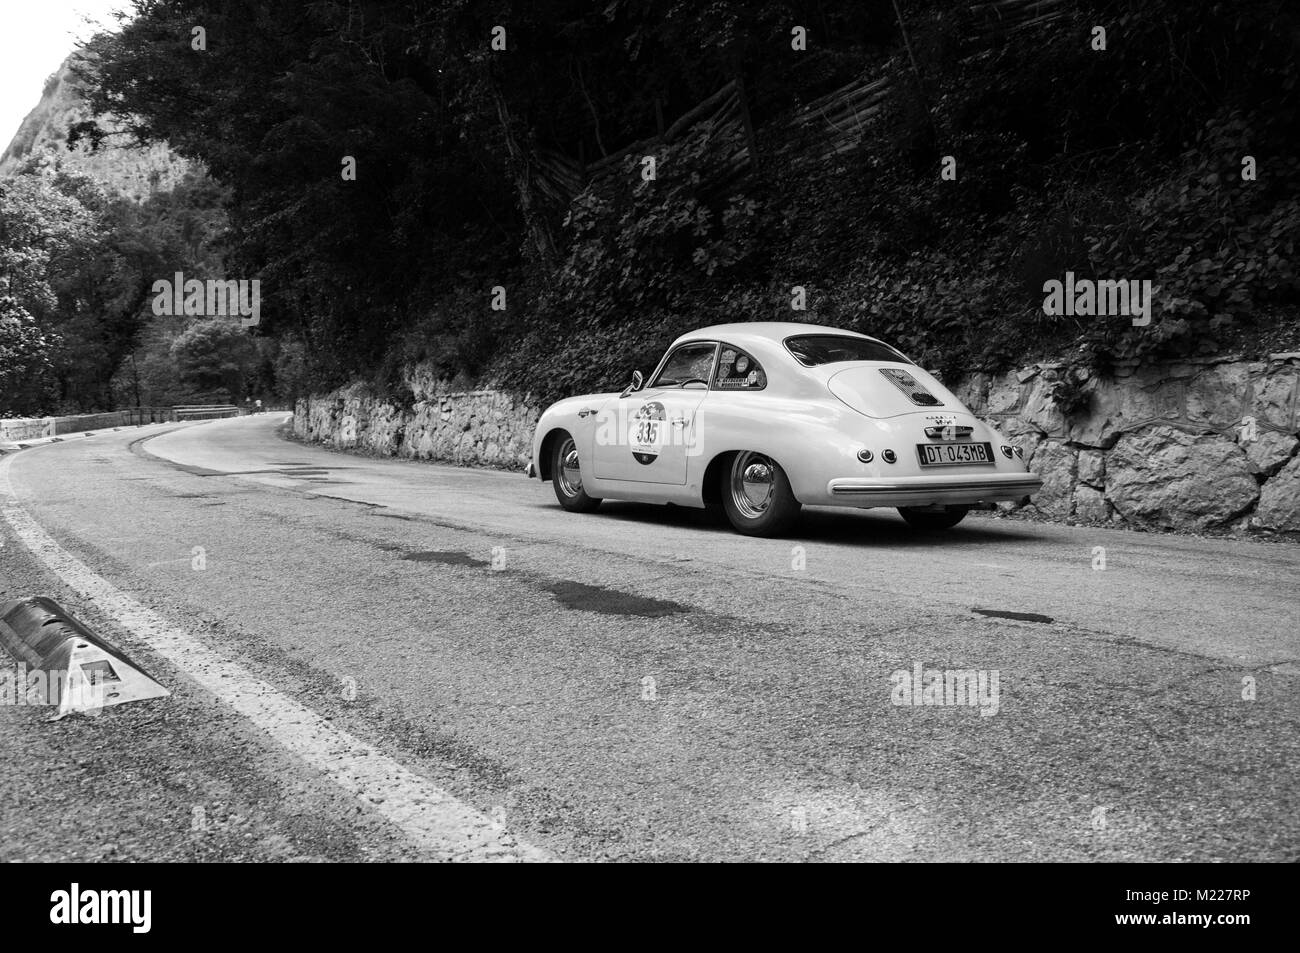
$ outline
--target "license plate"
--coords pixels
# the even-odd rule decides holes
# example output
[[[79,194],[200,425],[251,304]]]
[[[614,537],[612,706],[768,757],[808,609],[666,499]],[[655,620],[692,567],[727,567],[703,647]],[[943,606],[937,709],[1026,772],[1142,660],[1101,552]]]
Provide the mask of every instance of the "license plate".
[[[978,464],[988,464],[993,462],[991,443],[968,443],[949,442],[916,445],[920,466],[940,466]]]

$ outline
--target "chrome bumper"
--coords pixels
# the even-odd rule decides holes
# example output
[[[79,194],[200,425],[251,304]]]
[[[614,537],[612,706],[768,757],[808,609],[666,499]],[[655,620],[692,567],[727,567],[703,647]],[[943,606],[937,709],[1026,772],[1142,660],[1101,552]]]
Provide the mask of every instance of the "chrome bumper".
[[[833,479],[827,485],[828,495],[836,499],[860,501],[865,505],[898,506],[938,504],[959,504],[1018,500],[1041,490],[1042,480],[1036,473],[983,474],[962,479],[933,476],[873,479],[855,478]]]
[[[537,476],[536,468],[534,463],[531,459],[526,466],[525,471],[527,478],[531,479]]]

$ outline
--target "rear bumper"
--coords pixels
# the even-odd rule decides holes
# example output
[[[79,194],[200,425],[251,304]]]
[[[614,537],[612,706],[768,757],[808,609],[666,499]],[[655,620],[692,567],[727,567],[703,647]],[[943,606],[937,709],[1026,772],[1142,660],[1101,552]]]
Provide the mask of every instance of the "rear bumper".
[[[1042,485],[1042,479],[1033,473],[987,473],[967,476],[929,476],[890,478],[852,478],[832,479],[827,485],[827,494],[833,504],[863,506],[902,506],[951,505],[1020,500],[1038,491]]]

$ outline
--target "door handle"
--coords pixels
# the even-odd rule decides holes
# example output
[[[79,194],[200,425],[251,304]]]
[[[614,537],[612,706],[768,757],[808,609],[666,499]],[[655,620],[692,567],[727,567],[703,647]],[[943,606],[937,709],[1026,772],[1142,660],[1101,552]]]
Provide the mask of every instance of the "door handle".
[[[588,408],[584,408],[579,410],[577,414],[578,418],[584,418],[589,415],[594,414],[597,412],[595,409]]]
[[[675,417],[670,420],[671,425],[675,427],[682,427],[686,426],[687,422],[686,418],[682,417]]]

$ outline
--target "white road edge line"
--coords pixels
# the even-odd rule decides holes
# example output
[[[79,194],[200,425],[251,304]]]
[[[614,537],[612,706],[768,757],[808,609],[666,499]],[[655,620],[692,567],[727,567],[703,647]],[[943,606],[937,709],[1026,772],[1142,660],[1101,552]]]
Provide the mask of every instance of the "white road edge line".
[[[420,846],[442,859],[468,861],[488,860],[550,862],[557,859],[547,852],[516,839],[491,818],[459,800],[374,747],[337,728],[123,592],[58,545],[17,502],[8,474],[13,456],[0,458],[0,511],[18,539],[53,573],[176,669],[267,733],[274,741],[356,797],[368,809],[388,819]]]

